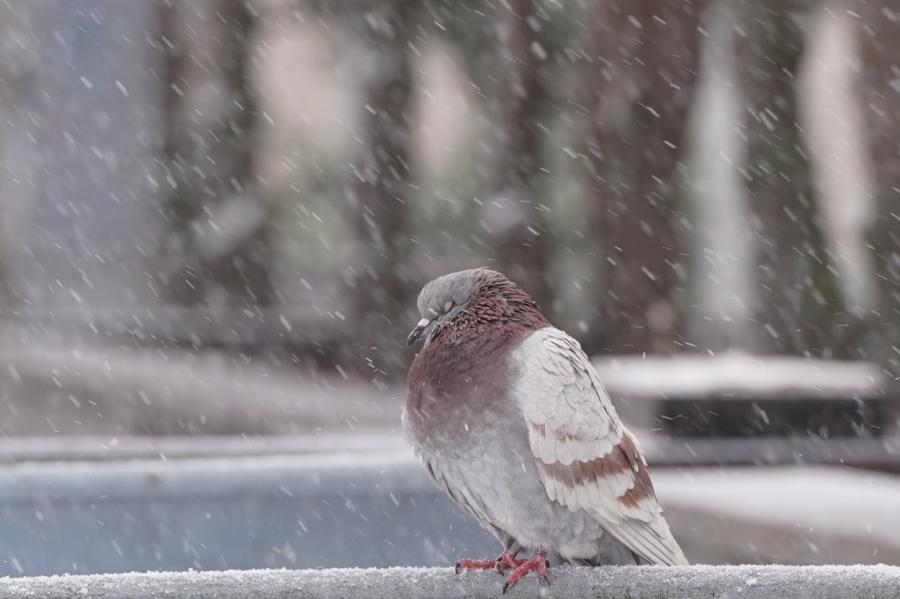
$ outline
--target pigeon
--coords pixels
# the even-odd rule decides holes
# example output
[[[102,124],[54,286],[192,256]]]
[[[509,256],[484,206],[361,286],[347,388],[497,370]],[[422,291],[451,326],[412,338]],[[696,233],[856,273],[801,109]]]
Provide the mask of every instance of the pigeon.
[[[460,559],[455,570],[488,569],[511,572],[503,587],[503,594],[529,571],[536,571],[540,582],[547,583],[550,563],[593,565],[655,564],[679,565],[688,563],[665,519],[635,437],[624,427],[592,365],[576,340],[551,325],[528,294],[502,274],[484,267],[444,275],[424,285],[416,301],[421,318],[409,335],[408,345],[424,340],[409,369],[402,427],[431,479],[501,542],[503,552],[496,559]],[[531,557],[517,558],[523,551]]]

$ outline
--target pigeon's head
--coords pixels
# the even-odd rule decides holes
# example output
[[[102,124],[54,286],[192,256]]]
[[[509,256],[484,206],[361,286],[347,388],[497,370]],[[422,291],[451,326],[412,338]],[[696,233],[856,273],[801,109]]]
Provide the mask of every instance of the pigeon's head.
[[[437,278],[424,285],[417,302],[421,318],[406,340],[409,346],[421,339],[425,339],[426,344],[435,339],[440,331],[465,313],[469,325],[508,326],[530,329],[537,329],[550,324],[540,312],[536,304],[527,293],[499,272],[484,267],[451,273]]]
[[[425,339],[427,343],[436,333],[462,313],[478,294],[483,275],[488,269],[480,268],[446,274],[431,281],[424,286],[418,297],[417,305],[421,318],[407,338],[407,344],[411,345],[420,339]]]

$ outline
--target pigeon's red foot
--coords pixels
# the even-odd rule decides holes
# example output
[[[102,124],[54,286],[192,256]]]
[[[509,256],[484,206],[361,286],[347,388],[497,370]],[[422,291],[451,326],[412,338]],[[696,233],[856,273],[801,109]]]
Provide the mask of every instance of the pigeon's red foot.
[[[473,569],[495,569],[502,574],[505,570],[517,568],[526,561],[517,559],[506,550],[502,554],[495,559],[486,559],[482,560],[468,559],[460,559],[456,564],[454,569],[458,575],[462,570]]]
[[[548,571],[549,563],[544,552],[539,550],[528,560],[522,560],[512,573],[507,579],[502,590],[504,594],[512,587],[526,574],[532,570],[536,570],[539,577],[539,581],[543,584],[548,584],[549,580]]]

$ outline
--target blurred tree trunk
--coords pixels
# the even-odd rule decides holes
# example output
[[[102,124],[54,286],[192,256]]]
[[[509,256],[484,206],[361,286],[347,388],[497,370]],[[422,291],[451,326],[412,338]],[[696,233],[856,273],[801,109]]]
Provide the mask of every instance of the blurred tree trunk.
[[[176,303],[245,306],[267,305],[272,299],[270,231],[268,225],[268,208],[256,192],[254,161],[257,114],[251,71],[251,56],[258,17],[244,0],[166,0],[160,4],[159,21],[163,59],[164,156],[166,173],[164,212],[171,231],[163,249],[167,260],[161,275],[165,297]]]
[[[678,347],[683,319],[678,304],[683,294],[686,271],[685,217],[679,208],[680,182],[688,111],[691,105],[699,61],[698,28],[705,1],[648,0],[640,3],[601,1],[594,22],[591,83],[594,87],[591,137],[588,147],[592,192],[596,197],[591,206],[592,231],[599,241],[598,260],[602,276],[599,314],[586,349],[618,353],[671,352]]]
[[[405,336],[418,318],[414,299],[421,281],[414,281],[410,272],[408,255],[412,248],[408,232],[410,183],[410,146],[413,87],[410,48],[415,20],[415,1],[398,0],[380,3],[367,11],[361,23],[367,71],[362,74],[359,107],[361,121],[359,126],[360,152],[348,191],[349,201],[349,222],[353,223],[360,248],[348,278],[354,314],[354,341],[361,343],[366,354],[369,348],[377,348],[376,356],[367,355],[365,359],[392,374],[402,373],[405,362]]]
[[[0,7],[0,118],[0,163],[3,167],[0,173],[0,305],[7,307],[21,305],[24,294],[17,281],[16,258],[20,256],[25,241],[20,230],[27,213],[24,209],[33,201],[33,188],[28,182],[38,163],[34,140],[35,119],[32,114],[36,100],[36,80],[40,59],[36,32],[32,23],[37,14],[34,5],[22,3],[13,4],[3,3]]]
[[[494,195],[481,211],[480,224],[492,236],[495,267],[528,291],[540,306],[550,311],[553,297],[547,271],[551,250],[549,232],[545,222],[548,201],[542,202],[540,194],[548,191],[542,187],[542,131],[549,127],[548,118],[547,61],[548,43],[541,34],[543,30],[535,0],[512,0],[496,5],[498,49],[499,59],[494,67],[497,77],[496,93],[492,94],[488,107],[495,124],[492,130],[496,135],[494,142]]]
[[[890,0],[871,0],[859,9],[860,14],[858,35],[862,58],[862,88],[874,178],[875,218],[869,234],[869,244],[874,254],[880,296],[879,301],[881,326],[877,327],[881,349],[879,358],[894,378],[900,376],[900,281],[900,184],[900,5]]]
[[[838,350],[836,318],[842,311],[842,298],[825,249],[820,211],[815,202],[803,131],[799,127],[795,82],[803,54],[807,33],[803,25],[809,2],[786,3],[781,0],[752,0],[742,4],[738,11],[740,26],[745,35],[737,43],[738,75],[746,102],[746,158],[741,172],[746,182],[749,225],[757,242],[757,288],[754,346],[757,351],[777,353],[832,355]]]

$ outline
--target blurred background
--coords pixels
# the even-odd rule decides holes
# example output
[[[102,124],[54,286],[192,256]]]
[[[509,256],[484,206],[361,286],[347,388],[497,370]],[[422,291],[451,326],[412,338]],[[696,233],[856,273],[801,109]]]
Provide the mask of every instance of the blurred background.
[[[571,0],[5,0],[0,6],[0,573],[10,575],[162,569],[450,564],[464,551],[494,555],[497,547],[424,479],[398,431],[405,371],[415,352],[405,346],[419,288],[438,274],[483,265],[501,270],[533,295],[552,322],[578,339],[596,364],[624,418],[640,437],[673,529],[694,562],[900,563],[900,542],[888,533],[900,524],[900,439],[895,382],[900,362],[900,6],[890,0]]]

